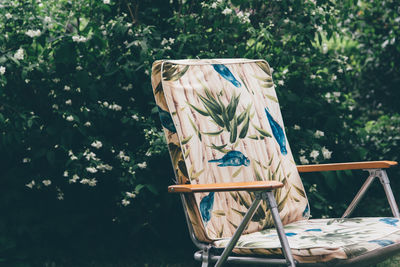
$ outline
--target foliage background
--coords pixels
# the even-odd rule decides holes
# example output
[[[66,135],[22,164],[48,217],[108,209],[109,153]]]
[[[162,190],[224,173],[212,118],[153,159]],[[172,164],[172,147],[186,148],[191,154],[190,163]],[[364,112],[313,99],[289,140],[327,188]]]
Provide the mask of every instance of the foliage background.
[[[156,111],[150,84],[151,63],[156,59],[239,57],[266,59],[274,69],[273,73],[292,149],[299,164],[389,159],[399,161],[400,119],[400,67],[400,30],[399,7],[394,0],[345,0],[340,2],[327,0],[265,1],[220,0],[216,1],[173,0],[165,1],[103,0],[49,1],[1,0],[0,5],[0,184],[0,262],[8,266],[34,266],[52,262],[67,266],[100,262],[134,262],[138,265],[190,261],[193,248],[189,240],[178,197],[166,195],[166,186],[171,183],[173,175]],[[304,175],[304,181],[309,193],[313,217],[340,216],[360,185],[365,172],[328,172],[322,174]],[[383,192],[377,183],[355,215],[390,215]],[[400,183],[392,178],[394,193],[398,196]],[[388,174],[395,179],[400,173],[397,168]]]

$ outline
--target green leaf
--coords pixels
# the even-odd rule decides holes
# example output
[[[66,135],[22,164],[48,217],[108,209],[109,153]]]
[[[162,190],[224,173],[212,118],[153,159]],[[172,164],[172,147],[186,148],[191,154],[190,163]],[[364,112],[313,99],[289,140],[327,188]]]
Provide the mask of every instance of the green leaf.
[[[252,124],[257,131],[262,135],[265,137],[272,137],[272,135],[268,133],[268,132],[263,129],[260,128],[253,124]]]
[[[209,116],[209,113],[189,103],[188,103],[190,106],[192,108],[202,115],[205,116]]]
[[[242,170],[243,168],[243,166],[241,166],[238,170],[233,173],[232,176],[234,178],[238,176]]]
[[[235,143],[235,142],[237,138],[237,130],[238,126],[237,125],[237,120],[235,116],[231,123],[230,141],[232,144]]]
[[[249,116],[247,115],[243,126],[240,132],[239,137],[240,138],[242,139],[246,137],[248,131],[250,120],[249,121]]]
[[[182,143],[181,141],[182,145],[188,144],[187,143],[189,142],[193,135],[191,135],[182,140]]]
[[[258,140],[261,138],[259,136],[255,135],[251,135],[247,137],[254,140]]]
[[[220,131],[212,132],[202,132],[202,134],[213,136],[217,136],[221,134],[223,131],[224,130],[218,130]]]
[[[276,97],[266,94],[265,95],[266,97],[271,100],[277,103],[278,103],[278,99]]]

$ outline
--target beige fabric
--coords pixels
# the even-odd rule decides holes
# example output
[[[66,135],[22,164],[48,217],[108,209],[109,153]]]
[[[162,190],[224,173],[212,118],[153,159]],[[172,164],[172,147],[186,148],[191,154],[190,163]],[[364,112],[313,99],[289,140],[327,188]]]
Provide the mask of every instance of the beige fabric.
[[[351,218],[349,219],[314,219],[294,222],[285,226],[285,230],[294,258],[298,261],[303,263],[322,262],[350,259],[378,249],[400,243],[400,230],[399,219],[395,218]],[[234,250],[237,254],[274,255],[282,255],[280,248],[281,246],[275,229],[268,229],[258,232],[241,236]],[[224,247],[229,240],[223,239],[214,242],[215,247]]]
[[[265,61],[241,59],[219,59],[215,60],[194,60],[156,61],[153,66],[152,81],[155,98],[160,114],[178,183],[188,183],[197,184],[264,180],[278,180],[286,184],[284,188],[276,190],[275,194],[281,218],[284,224],[306,219],[309,215],[308,202],[284,130],[284,126],[269,66]],[[227,193],[204,193],[185,196],[192,205],[188,211],[197,239],[207,242],[232,236],[255,196],[246,192],[229,192]],[[262,202],[245,233],[252,233],[273,226],[272,219],[265,203]]]

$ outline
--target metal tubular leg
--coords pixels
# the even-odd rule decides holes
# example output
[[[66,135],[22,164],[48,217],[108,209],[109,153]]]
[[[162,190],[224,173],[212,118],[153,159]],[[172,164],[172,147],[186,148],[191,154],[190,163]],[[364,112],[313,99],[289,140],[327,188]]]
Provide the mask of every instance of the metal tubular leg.
[[[201,267],[209,267],[210,254],[209,249],[210,251],[210,246],[208,246],[203,249],[202,258],[202,263]]]
[[[369,176],[366,180],[354,198],[342,216],[342,218],[345,218],[351,215],[355,208],[361,200],[365,194],[367,190],[373,181],[376,176],[372,173],[371,172]]]
[[[294,267],[296,266],[290,248],[287,238],[284,231],[283,225],[278,212],[277,205],[273,192],[269,191],[265,192],[267,203],[270,209],[276,228],[282,247],[282,250],[286,260],[288,266]]]
[[[394,217],[400,218],[400,215],[398,207],[396,202],[391,188],[389,179],[385,170],[378,170],[379,172],[378,176],[381,182],[388,200],[390,206]]]
[[[215,267],[219,267],[223,265],[226,261],[229,255],[232,251],[237,242],[248,223],[253,216],[259,204],[261,199],[261,195],[256,193],[256,197],[254,201],[247,212],[242,221],[236,230],[234,234],[225,248],[223,252],[217,262],[215,266]]]

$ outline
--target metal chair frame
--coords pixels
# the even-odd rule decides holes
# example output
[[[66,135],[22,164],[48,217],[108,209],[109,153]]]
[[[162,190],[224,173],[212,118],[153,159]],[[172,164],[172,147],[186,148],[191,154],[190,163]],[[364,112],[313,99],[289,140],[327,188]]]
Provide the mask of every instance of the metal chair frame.
[[[272,190],[256,192],[254,201],[248,210],[242,221],[221,254],[215,253],[215,249],[211,244],[200,242],[196,237],[187,212],[185,208],[187,204],[182,193],[181,198],[189,231],[190,236],[193,242],[200,250],[194,254],[194,259],[202,262],[202,267],[208,267],[211,263],[216,262],[215,266],[221,267],[225,262],[247,264],[245,263],[258,264],[285,265],[293,267],[298,266],[327,266],[322,263],[298,263],[293,258],[287,238],[285,234],[284,228],[278,212],[277,205]],[[250,256],[230,256],[232,251],[251,218],[259,205],[261,200],[265,200],[271,212],[273,219],[280,241],[284,258],[266,258]],[[381,169],[364,169],[364,171],[368,171],[369,175],[364,183],[342,216],[342,218],[346,218],[351,215],[355,208],[363,197],[375,178],[379,178],[383,187],[394,217],[400,218],[400,213],[391,188],[389,179],[385,170]],[[378,254],[373,251],[349,260],[342,260],[337,266],[365,266],[366,263],[371,264],[381,261],[382,257],[377,256],[383,256],[387,257],[396,253],[400,248],[400,244],[395,244],[387,247]]]

